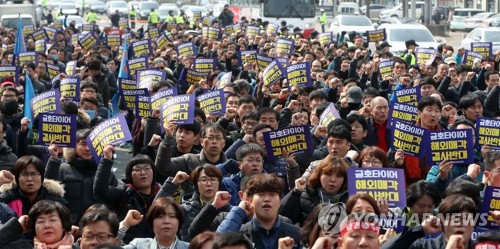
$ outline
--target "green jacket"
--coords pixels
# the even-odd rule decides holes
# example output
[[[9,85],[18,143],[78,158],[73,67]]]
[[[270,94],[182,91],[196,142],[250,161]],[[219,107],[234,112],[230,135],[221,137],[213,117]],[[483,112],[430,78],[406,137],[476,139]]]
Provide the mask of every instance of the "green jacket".
[[[325,12],[324,12],[320,18],[320,23],[322,24],[326,24],[327,20],[327,16]]]

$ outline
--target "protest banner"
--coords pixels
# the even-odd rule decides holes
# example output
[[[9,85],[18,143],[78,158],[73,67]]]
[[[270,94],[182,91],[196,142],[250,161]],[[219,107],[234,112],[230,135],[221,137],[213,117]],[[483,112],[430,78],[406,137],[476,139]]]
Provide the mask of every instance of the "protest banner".
[[[187,57],[192,56],[196,56],[196,51],[194,43],[191,42],[187,43],[181,44],[176,47],[178,55],[180,56]]]
[[[333,43],[334,43],[334,36],[333,32],[327,32],[323,33],[320,33],[318,36],[319,41],[322,46],[328,46]]]
[[[397,103],[405,103],[411,105],[417,106],[421,98],[421,91],[420,87],[414,87],[412,88],[406,88],[398,90],[394,90],[393,93],[395,94]]]
[[[267,158],[270,160],[274,160],[280,157],[284,157],[286,152],[294,153],[298,154],[307,153],[312,153],[314,150],[314,146],[311,135],[310,131],[309,126],[305,125],[306,126],[291,126],[284,128],[276,130],[263,133],[265,145],[267,153]]]
[[[481,208],[481,214],[486,214],[488,215],[487,222],[484,226],[484,227],[488,227],[494,229],[500,229],[500,224],[495,223],[495,222],[492,216],[491,217],[491,212],[498,211],[500,211],[500,187],[490,186],[486,186],[484,192],[484,196]]]
[[[46,32],[45,29],[42,29],[38,30],[33,33],[33,37],[35,41],[42,40],[48,40],[48,37]]]
[[[200,103],[200,108],[207,114],[215,114],[215,115],[219,114],[223,115],[225,113],[226,107],[226,103],[223,89],[218,89],[220,90],[209,90],[197,96],[197,99]]]
[[[493,150],[500,150],[500,120],[491,118],[477,118],[476,123],[476,130],[477,142],[476,146],[479,147],[486,145],[492,147]]]
[[[289,56],[291,56],[293,53],[295,48],[295,44],[294,41],[292,41],[285,39],[278,39],[276,43],[276,50],[278,54],[283,54]]]
[[[293,64],[287,67],[287,86],[283,86],[285,87],[289,87],[290,88],[293,86],[303,87],[312,85],[311,72],[310,74],[311,70],[310,68],[311,66],[310,62],[302,62],[294,64]]]
[[[414,124],[417,122],[418,118],[418,108],[415,106],[402,103],[392,102],[391,101],[387,122],[387,129],[392,129],[393,127],[395,119],[396,120],[410,124]]]
[[[77,61],[75,60],[71,61],[69,61],[66,66],[66,71],[65,71],[67,76],[76,76]]]
[[[149,38],[150,39],[152,40],[155,39],[159,37],[159,30],[156,28],[152,28],[148,30]]]
[[[119,25],[120,29],[125,30],[128,28],[128,20],[126,19],[120,19],[119,21]]]
[[[17,65],[23,67],[28,62],[32,62],[36,64],[34,65],[38,65],[38,53],[36,52],[23,52],[16,55],[17,61]]]
[[[199,72],[204,73],[210,73],[216,70],[217,66],[216,62],[217,62],[216,58],[207,58],[209,59],[203,58],[196,58],[194,61],[194,69]]]
[[[53,79],[54,77],[59,75],[60,73],[60,68],[56,65],[51,64],[47,63],[46,62],[47,71],[50,79]]]
[[[137,81],[133,79],[130,79],[118,78],[118,81],[119,89],[128,90],[133,90],[137,89]]]
[[[33,118],[33,119],[37,118],[39,113],[56,113],[60,111],[60,92],[53,89],[42,93],[37,95],[31,99],[31,114]]]
[[[482,55],[484,59],[485,58],[489,58],[493,53],[493,43],[491,42],[472,42],[471,45],[471,51]]]
[[[95,25],[91,24],[84,24],[81,26],[81,30],[82,32],[85,31],[94,32],[95,30]]]
[[[400,120],[394,120],[391,134],[392,140],[391,148],[395,150],[400,149],[406,154],[416,157],[421,157],[424,152],[422,145],[426,136],[426,129],[399,121]]]
[[[151,109],[150,97],[147,89],[139,89],[141,90],[145,90],[144,94],[137,95],[135,99],[136,100],[135,107],[135,115],[136,119],[140,119],[150,117],[152,112]]]
[[[320,117],[319,125],[326,127],[327,127],[329,123],[336,119],[340,118],[339,112],[338,111],[333,103],[330,103]]]
[[[18,66],[0,66],[0,79],[1,77],[4,81],[4,82],[8,80],[6,79],[10,79],[11,82],[19,82]]]
[[[185,82],[189,84],[189,85],[194,84],[198,84],[202,79],[206,79],[207,76],[208,78],[209,73],[202,73],[195,70],[189,69],[184,68],[181,73],[180,77],[179,78],[179,82]]]
[[[153,51],[151,45],[151,40],[149,39],[145,39],[132,43],[132,45],[133,57],[137,58],[146,56],[145,57],[149,56],[153,54]]]
[[[67,77],[60,80],[60,92],[61,96],[66,98],[66,100],[75,102],[79,102],[80,100],[80,77]]]
[[[46,46],[46,41],[42,39],[43,40],[37,40],[35,43],[35,51],[41,53],[45,53],[47,49]]]
[[[247,26],[246,29],[246,37],[249,38],[255,38],[258,34],[259,36],[260,31],[260,27],[252,26]]]
[[[424,48],[418,47],[415,49],[416,57],[416,63],[420,65],[431,65],[434,60],[437,54],[437,49],[431,48]]]
[[[56,29],[49,27],[45,27],[42,29],[45,29],[46,34],[48,38],[48,40],[53,41],[57,40],[56,39],[56,36],[58,31]]]
[[[63,30],[63,24],[64,20],[62,19],[56,19],[55,21],[54,19],[53,26],[54,28],[58,30]]]
[[[76,134],[77,128],[76,119],[76,115],[56,114],[40,113],[38,120],[39,125],[38,130],[39,144],[46,146],[50,146],[51,142],[54,141],[59,147],[76,148]]]
[[[279,29],[279,25],[278,24],[270,23],[267,25],[266,32],[267,35],[272,35],[277,33]]]
[[[160,110],[162,123],[162,127],[165,127],[167,125],[168,121],[172,120],[176,122],[176,124],[192,124],[194,120],[195,98],[195,94],[187,94],[185,95],[181,95],[175,96],[169,99],[163,104],[161,106]]]
[[[149,62],[147,57],[140,57],[136,58],[128,59],[127,64],[129,75],[129,77],[131,77],[135,78],[136,76],[136,72],[140,70],[144,70],[149,69]]]
[[[386,32],[385,28],[381,29],[373,30],[366,31],[367,41],[370,42],[379,42],[384,41],[387,39]]]
[[[24,26],[23,27],[23,36],[27,36],[33,34],[35,30],[35,25],[26,25]]]
[[[393,69],[394,64],[394,60],[381,60],[379,67],[379,72],[380,74],[382,79],[384,80],[388,77],[392,77],[394,76]]]
[[[106,41],[108,46],[112,46],[110,47],[116,46],[120,46],[122,43],[121,35],[114,34],[110,34],[106,36],[107,40]]]
[[[178,95],[178,90],[176,86],[169,88],[159,91],[150,97],[151,105],[151,109],[154,110],[158,109],[159,110],[162,104],[166,102],[168,99]]]
[[[124,112],[102,122],[93,129],[87,137],[86,141],[94,158],[97,163],[99,163],[103,154],[104,147],[109,144],[113,145],[128,141],[132,139],[129,127],[128,128],[127,123]]]
[[[218,89],[223,89],[227,84],[231,83],[232,73],[233,72],[226,72],[228,73],[224,73],[224,75],[223,75],[218,83]]]
[[[263,80],[263,84],[268,87],[276,83],[281,79],[285,77],[285,71],[283,67],[279,61],[275,59],[273,59],[273,60],[264,70],[262,76]]]
[[[97,39],[94,35],[93,32],[89,32],[79,38],[78,42],[82,48],[82,49],[87,50],[91,49],[93,47],[97,44],[98,40]]]
[[[456,130],[430,131],[426,144],[425,142],[427,165],[438,165],[444,160],[448,160],[454,163],[469,164],[474,163],[474,154],[473,133],[472,129],[458,129]]]
[[[157,38],[155,42],[156,44],[158,49],[162,49],[166,48],[166,47],[168,43],[168,39],[166,35],[167,34],[163,34],[161,35]]]
[[[257,53],[257,50],[241,50],[243,51],[238,51],[237,55],[238,57],[240,67],[244,65],[244,63],[248,63],[252,65],[257,61],[256,57]]]
[[[273,59],[277,60],[280,63],[283,68],[285,68],[289,66],[289,62],[288,58],[284,58],[278,57]]]
[[[482,60],[483,56],[482,54],[474,52],[469,50],[465,50],[465,51],[463,58],[463,62],[461,62],[467,66],[468,66],[472,67],[476,58]]]
[[[257,64],[260,70],[264,70],[273,60],[273,58],[267,56],[259,55],[261,54],[256,54],[256,56]]]
[[[146,88],[151,91],[152,91],[154,85],[155,85],[159,82],[166,79],[166,71],[164,71],[157,69],[148,69],[146,70],[140,70],[136,72],[136,76],[138,87],[138,89],[142,88]],[[149,85],[148,86],[149,82],[145,83],[147,78],[151,78],[151,85]]]
[[[386,198],[388,201],[389,208],[405,208],[407,205],[405,177],[404,169],[382,168],[350,168],[348,171],[347,178],[349,195],[353,195],[359,193],[367,193],[376,200],[380,200]]]

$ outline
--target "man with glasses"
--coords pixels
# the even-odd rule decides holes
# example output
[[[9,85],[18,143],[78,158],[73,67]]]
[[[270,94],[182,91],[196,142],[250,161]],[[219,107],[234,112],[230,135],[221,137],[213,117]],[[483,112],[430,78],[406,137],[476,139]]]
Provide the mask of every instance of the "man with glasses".
[[[102,100],[101,96],[97,94],[98,88],[98,87],[95,83],[91,82],[82,82],[80,88],[80,99],[89,98],[93,98],[97,99],[98,103],[97,109],[95,113],[95,115],[97,115],[103,118],[103,119],[107,119],[110,115],[108,108],[106,108],[102,102]]]
[[[119,242],[118,237],[117,239],[119,225],[119,221],[115,213],[108,210],[95,209],[97,210],[87,211],[82,218],[79,223],[82,236],[75,244],[74,247],[79,244],[79,248],[84,249],[91,249],[99,245],[104,244],[118,244]]]
[[[16,88],[11,86],[8,86],[2,91],[0,101],[5,101],[11,99],[16,100],[14,101],[18,102],[18,97],[19,93],[17,89]]]

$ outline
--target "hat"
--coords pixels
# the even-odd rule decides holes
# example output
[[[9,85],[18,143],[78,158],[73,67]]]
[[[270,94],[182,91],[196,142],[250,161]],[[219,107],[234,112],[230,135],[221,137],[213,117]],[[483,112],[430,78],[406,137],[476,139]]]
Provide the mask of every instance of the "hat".
[[[357,86],[352,86],[354,87],[350,87],[347,92],[348,99],[348,103],[351,104],[360,104],[362,100],[362,92],[361,88]]]
[[[16,87],[15,83],[8,81],[4,82],[1,84],[1,87],[2,89],[8,86]]]
[[[280,28],[281,32],[288,31],[288,28],[286,27],[282,27]]]
[[[387,47],[392,47],[389,43],[385,41],[386,42],[382,42],[380,45],[380,47],[381,49]]]
[[[405,41],[406,48],[407,47],[411,45],[418,46],[416,47],[420,46],[415,42],[416,41],[412,39],[410,40]]]
[[[453,57],[448,57],[443,61],[447,64],[457,64],[457,62],[455,58]]]
[[[229,7],[229,6],[230,5],[226,4],[225,3],[224,8]]]
[[[302,31],[302,29],[298,27],[295,27],[293,30],[293,32],[298,32]]]

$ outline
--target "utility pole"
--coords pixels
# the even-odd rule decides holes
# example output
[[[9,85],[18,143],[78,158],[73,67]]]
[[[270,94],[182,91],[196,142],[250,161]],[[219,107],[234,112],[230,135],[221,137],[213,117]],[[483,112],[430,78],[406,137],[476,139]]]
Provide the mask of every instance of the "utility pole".
[[[426,25],[430,25],[431,21],[432,5],[432,4],[431,0],[425,0],[424,13],[424,24]]]

